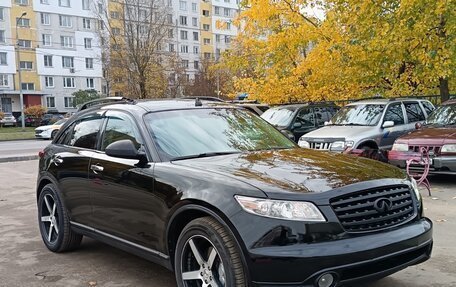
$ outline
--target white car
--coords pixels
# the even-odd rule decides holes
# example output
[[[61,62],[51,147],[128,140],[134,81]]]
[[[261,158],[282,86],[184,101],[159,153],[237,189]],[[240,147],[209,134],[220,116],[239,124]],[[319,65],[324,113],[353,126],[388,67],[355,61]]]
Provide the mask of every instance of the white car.
[[[41,126],[35,129],[35,136],[36,138],[47,139],[53,139],[61,127],[67,120],[66,118],[65,118],[58,121],[51,125],[49,125]]]
[[[4,113],[4,115],[3,119],[0,119],[0,126],[16,126],[16,118],[11,114],[13,113]]]

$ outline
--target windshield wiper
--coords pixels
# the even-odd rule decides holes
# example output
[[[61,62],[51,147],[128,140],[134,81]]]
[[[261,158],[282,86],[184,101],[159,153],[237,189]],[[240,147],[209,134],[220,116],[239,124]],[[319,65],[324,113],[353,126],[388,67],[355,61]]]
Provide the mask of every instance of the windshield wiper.
[[[347,123],[343,125],[347,126],[367,126],[365,124],[353,123]]]
[[[172,158],[171,161],[181,160],[190,159],[200,158],[209,157],[215,156],[232,154],[239,153],[238,151],[231,151],[229,152],[214,152],[202,153],[193,155],[181,156]]]

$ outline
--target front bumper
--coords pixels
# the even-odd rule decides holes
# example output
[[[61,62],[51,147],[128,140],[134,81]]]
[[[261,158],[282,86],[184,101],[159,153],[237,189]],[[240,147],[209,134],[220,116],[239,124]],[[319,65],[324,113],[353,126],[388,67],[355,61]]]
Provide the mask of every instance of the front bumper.
[[[430,174],[456,174],[456,156],[440,156],[432,157],[431,159]],[[422,160],[422,156],[420,153],[412,152],[408,152],[390,151],[388,155],[389,163],[395,166],[402,168],[406,168],[406,164],[407,160],[414,159],[418,161]],[[411,168],[413,170],[421,170],[424,168],[419,165],[412,165]]]
[[[357,236],[338,240],[316,243],[258,248],[249,250],[251,278],[255,286],[315,286],[316,282],[321,275],[329,272],[335,275],[338,286],[353,282],[378,279],[391,274],[409,266],[423,262],[429,259],[432,249],[432,222],[424,218],[392,230]]]

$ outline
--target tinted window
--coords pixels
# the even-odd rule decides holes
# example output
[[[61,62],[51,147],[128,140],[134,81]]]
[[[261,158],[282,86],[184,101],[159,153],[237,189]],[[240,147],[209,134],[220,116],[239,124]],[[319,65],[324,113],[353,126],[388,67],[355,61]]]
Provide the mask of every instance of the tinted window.
[[[139,133],[135,124],[131,121],[129,117],[121,113],[117,112],[108,112],[107,114],[108,118],[106,127],[103,135],[101,149],[104,151],[108,145],[114,142],[127,139],[132,141],[139,150],[142,141],[140,140]]]
[[[250,151],[271,149],[290,148],[295,147],[295,144],[288,139],[283,134],[255,115],[238,109],[191,109],[187,110],[166,111],[151,113],[146,116],[145,120],[151,131],[153,139],[162,158],[169,160],[173,158],[185,156],[198,155],[203,153],[232,152]]]
[[[69,135],[71,132],[75,124],[74,123],[72,124],[66,128],[60,136],[56,141],[57,144],[63,144],[68,145],[69,138],[68,140]]]
[[[68,145],[84,148],[91,149],[95,149],[96,147],[98,131],[102,122],[102,118],[91,118],[89,119],[85,119],[75,124],[75,125],[70,136]]]
[[[423,112],[420,107],[418,102],[405,102],[404,105],[405,107],[408,120],[409,123],[411,123],[425,120],[425,116]]]
[[[426,101],[423,101],[421,102],[428,116],[429,115],[430,115],[432,111],[434,111],[435,108],[431,103]]]
[[[389,106],[384,118],[384,122],[387,121],[393,121],[395,125],[401,125],[405,123],[404,118],[403,110],[402,109],[402,105],[399,103],[395,104],[392,104]]]
[[[325,122],[329,121],[332,116],[332,115],[329,108],[323,107],[317,107],[313,109],[316,111],[315,112],[315,116],[317,123],[318,126],[320,126],[324,125]]]
[[[297,122],[301,123],[303,127],[314,127],[315,125],[315,119],[313,111],[314,110],[309,108],[305,108],[300,110],[295,120],[295,122]]]

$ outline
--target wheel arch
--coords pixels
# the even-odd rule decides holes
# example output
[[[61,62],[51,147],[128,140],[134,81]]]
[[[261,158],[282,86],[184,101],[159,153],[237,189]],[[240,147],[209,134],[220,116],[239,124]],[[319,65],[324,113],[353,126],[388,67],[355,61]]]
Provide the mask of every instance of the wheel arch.
[[[165,237],[166,239],[166,246],[169,256],[171,266],[174,270],[174,256],[178,238],[184,228],[188,223],[197,218],[209,216],[215,219],[231,233],[239,248],[241,259],[244,266],[248,267],[245,254],[247,252],[239,234],[232,223],[219,209],[204,202],[196,200],[190,200],[183,205],[177,208],[170,218],[167,225]],[[245,268],[246,277],[250,279],[249,268]]]
[[[43,188],[48,184],[54,184],[56,187],[55,181],[51,178],[47,176],[43,176],[43,177],[39,179],[37,186],[36,193],[36,198],[38,199]]]
[[[366,146],[378,151],[379,147],[376,141],[371,139],[367,139],[369,140],[364,140],[359,143],[357,147],[358,148],[360,148]]]

